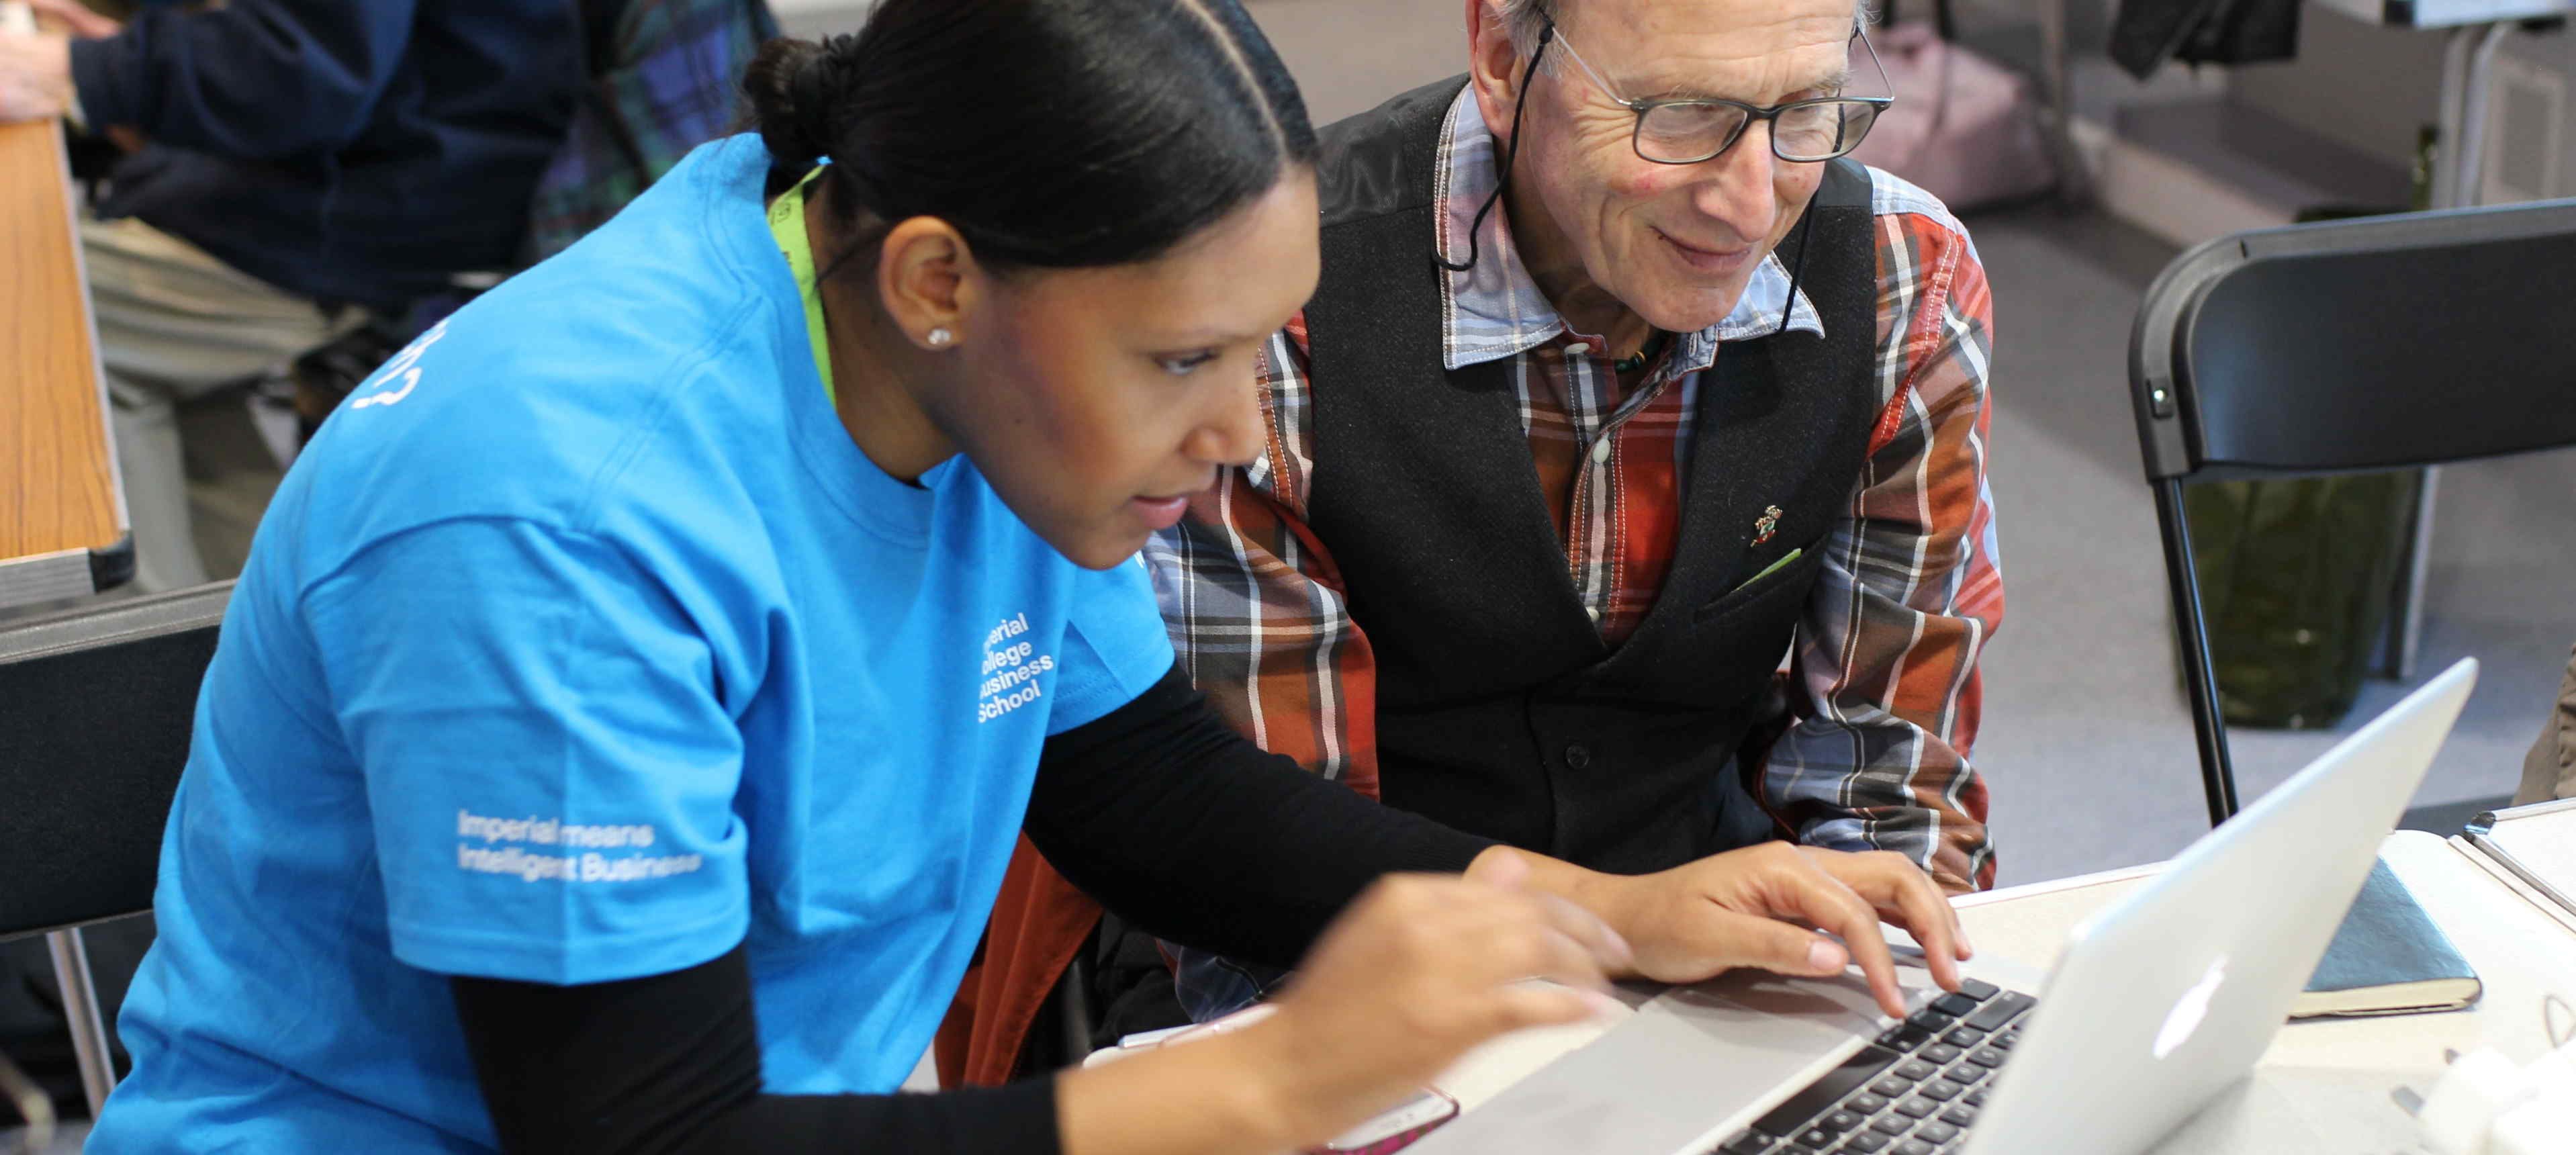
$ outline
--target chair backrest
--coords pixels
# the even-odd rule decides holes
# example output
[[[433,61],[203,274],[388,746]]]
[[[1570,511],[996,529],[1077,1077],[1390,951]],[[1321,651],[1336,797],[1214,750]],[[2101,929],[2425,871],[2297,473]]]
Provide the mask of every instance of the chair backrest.
[[[2174,262],[2148,290],[2133,332],[2130,362],[2133,399],[2148,481],[2335,472],[2417,466],[2576,445],[2576,200],[2339,221],[2249,232],[2206,243]]]
[[[2400,215],[2245,232],[2205,244],[2175,260],[2148,289],[2132,334],[2130,383],[2145,472],[2155,499],[2212,824],[2233,814],[2238,804],[2182,492],[2187,482],[2416,467],[2576,444],[2576,200],[2503,207]]]
[[[149,910],[152,899],[163,830],[190,743],[198,691],[214,650],[231,583],[0,625],[0,940]]]

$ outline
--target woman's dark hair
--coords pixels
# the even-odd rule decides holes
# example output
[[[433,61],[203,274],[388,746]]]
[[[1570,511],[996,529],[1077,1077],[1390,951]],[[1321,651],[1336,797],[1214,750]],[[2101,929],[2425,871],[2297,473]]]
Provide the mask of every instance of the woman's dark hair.
[[[1295,84],[1238,0],[882,0],[858,33],[821,41],[775,40],[763,47],[744,78],[754,121],[772,156],[772,191],[830,158],[827,175],[860,233],[918,215],[941,218],[965,236],[979,261],[1004,268],[1105,266],[1149,259],[1271,189],[1291,165],[1311,163],[1317,144]]]

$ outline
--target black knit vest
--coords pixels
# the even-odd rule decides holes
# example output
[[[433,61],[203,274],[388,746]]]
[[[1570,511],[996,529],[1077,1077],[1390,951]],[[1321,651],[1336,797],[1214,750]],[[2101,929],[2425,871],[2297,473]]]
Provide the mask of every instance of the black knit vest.
[[[1539,487],[1505,359],[1448,372],[1443,366],[1441,270],[1433,264],[1434,176],[1445,114],[1464,81],[1453,77],[1322,131],[1323,281],[1305,313],[1312,347],[1314,456],[1310,525],[1338,563],[1352,615],[1374,648],[1380,769],[1384,801],[1472,832],[1616,873],[1655,871],[1771,835],[1737,767],[1754,768],[1773,729],[1774,676],[1809,599],[1830,529],[1849,504],[1879,409],[1874,370],[1876,275],[1868,172],[1847,160],[1831,163],[1817,197],[1800,287],[1818,308],[1827,336],[1795,332],[1726,344],[1701,386],[1676,554],[1656,604],[1626,643],[1610,648],[1586,613]],[[1774,506],[1776,533],[1757,546],[1757,523]],[[1782,260],[1795,264],[1803,224],[1781,246]],[[1795,549],[1798,560],[1764,574]]]

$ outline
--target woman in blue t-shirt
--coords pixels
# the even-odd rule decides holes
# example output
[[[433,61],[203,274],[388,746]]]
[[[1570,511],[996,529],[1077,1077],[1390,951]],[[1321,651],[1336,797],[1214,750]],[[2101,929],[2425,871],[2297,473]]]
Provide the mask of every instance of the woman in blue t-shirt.
[[[1321,1141],[1393,1101],[1485,1037],[1588,1014],[1585,996],[1514,984],[1536,974],[1581,987],[1624,972],[1681,982],[1740,965],[1833,974],[1856,958],[1889,1008],[1902,1014],[1878,918],[1908,922],[1951,982],[1955,924],[1918,868],[1880,855],[1823,861],[1782,843],[1635,880],[1596,875],[1375,805],[1239,738],[1189,688],[1133,554],[1220,471],[1263,455],[1252,359],[1317,283],[1316,139],[1281,65],[1234,0],[883,0],[857,37],[770,44],[745,80],[760,132],[706,146],[592,238],[487,295],[384,365],[329,422],[279,490],[230,606],[163,850],[158,939],[120,1024],[136,1063],[92,1136],[92,1149],[1261,1152]],[[942,1018],[1023,830],[1074,882],[1165,937],[1301,972],[1268,1020],[1200,1043],[997,1089],[894,1096]]]

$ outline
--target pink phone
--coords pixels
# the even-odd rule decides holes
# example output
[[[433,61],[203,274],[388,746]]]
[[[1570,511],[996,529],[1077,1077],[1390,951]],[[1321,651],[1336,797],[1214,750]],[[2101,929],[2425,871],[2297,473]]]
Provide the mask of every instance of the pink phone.
[[[1414,1097],[1378,1115],[1322,1146],[1310,1149],[1309,1155],[1387,1155],[1404,1149],[1455,1117],[1459,1110],[1456,1101],[1438,1090],[1426,1088]]]

